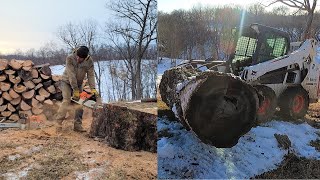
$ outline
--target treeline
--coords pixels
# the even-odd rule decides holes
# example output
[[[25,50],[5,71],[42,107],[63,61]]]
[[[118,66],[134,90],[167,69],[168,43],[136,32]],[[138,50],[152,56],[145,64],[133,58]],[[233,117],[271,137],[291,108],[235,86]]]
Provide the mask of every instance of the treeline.
[[[212,57],[215,59],[226,59],[233,50],[234,42],[234,35],[233,30],[240,27],[240,23],[244,26],[254,23],[262,24],[281,29],[289,33],[292,41],[299,41],[306,23],[306,17],[304,13],[299,11],[292,14],[289,8],[285,6],[276,7],[270,11],[266,11],[262,5],[258,4],[252,4],[249,8],[245,9],[239,6],[209,7],[195,7],[188,11],[184,10],[176,10],[170,13],[159,12],[158,16],[159,20],[158,32],[159,52],[160,56],[163,57],[189,59],[204,59]],[[314,15],[312,30],[313,35],[319,29],[320,15],[317,11]]]

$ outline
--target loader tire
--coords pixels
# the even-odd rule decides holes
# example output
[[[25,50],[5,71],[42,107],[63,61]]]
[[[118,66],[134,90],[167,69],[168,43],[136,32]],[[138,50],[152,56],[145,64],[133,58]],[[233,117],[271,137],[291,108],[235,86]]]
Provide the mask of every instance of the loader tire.
[[[186,116],[188,123],[192,129],[203,142],[219,148],[226,148],[233,147],[238,141],[241,136],[249,131],[254,126],[256,119],[256,113],[258,106],[258,97],[255,89],[250,85],[230,75],[224,74],[213,76],[208,78],[191,98],[189,110],[187,111]]]
[[[290,87],[283,92],[278,100],[280,109],[279,115],[283,118],[290,120],[296,120],[302,118],[306,115],[309,105],[309,99],[308,92],[304,89],[301,87]]]
[[[258,124],[267,122],[271,120],[275,113],[277,105],[277,98],[275,92],[270,87],[261,85],[256,85],[258,86],[254,86],[258,92],[262,97],[257,113],[257,122]]]

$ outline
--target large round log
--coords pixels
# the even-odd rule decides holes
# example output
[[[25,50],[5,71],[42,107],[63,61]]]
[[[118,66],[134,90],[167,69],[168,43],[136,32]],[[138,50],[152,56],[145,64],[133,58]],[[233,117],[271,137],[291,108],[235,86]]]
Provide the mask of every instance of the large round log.
[[[175,112],[176,116],[188,130],[192,130],[202,142],[218,147],[231,147],[235,145],[240,137],[251,129],[256,122],[256,114],[259,102],[258,96],[255,89],[251,86],[233,75],[214,71],[210,71],[200,72],[196,70],[183,67],[179,67],[165,71],[159,86],[162,100]]]

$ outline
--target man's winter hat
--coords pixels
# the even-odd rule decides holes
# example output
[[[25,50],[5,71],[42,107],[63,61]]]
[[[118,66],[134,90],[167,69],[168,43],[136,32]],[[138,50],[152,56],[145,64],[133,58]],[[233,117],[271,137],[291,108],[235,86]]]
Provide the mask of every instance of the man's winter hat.
[[[76,51],[76,55],[80,57],[81,58],[87,58],[87,57],[89,53],[89,51],[88,47],[84,46],[80,46]]]

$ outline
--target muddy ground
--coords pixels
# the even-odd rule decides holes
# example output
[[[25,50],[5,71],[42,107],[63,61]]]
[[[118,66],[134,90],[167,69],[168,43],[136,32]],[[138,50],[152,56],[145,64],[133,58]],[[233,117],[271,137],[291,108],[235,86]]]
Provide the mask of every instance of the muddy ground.
[[[63,124],[63,128],[62,133],[56,133],[55,122],[47,122],[45,126],[39,129],[27,130],[12,129],[0,130],[0,179],[156,179],[157,175],[157,154],[143,151],[135,152],[130,152],[110,147],[100,139],[89,138],[88,133],[92,120],[91,110],[85,109],[85,116],[82,124],[87,131],[86,133],[78,133],[73,131],[73,122],[72,118],[68,118]]]

